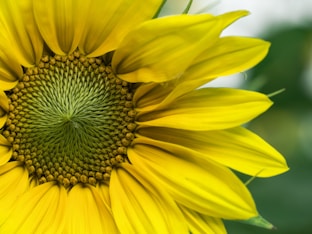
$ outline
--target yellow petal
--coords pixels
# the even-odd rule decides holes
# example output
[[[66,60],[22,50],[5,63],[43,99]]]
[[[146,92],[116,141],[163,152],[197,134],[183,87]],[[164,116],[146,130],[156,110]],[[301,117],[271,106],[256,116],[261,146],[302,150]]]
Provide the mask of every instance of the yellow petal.
[[[83,32],[79,47],[84,53],[91,57],[99,56],[116,49],[125,35],[135,27],[146,20],[151,19],[156,13],[162,2],[162,0],[146,0],[143,5],[142,0],[114,0],[114,2],[98,0],[91,0],[86,21],[86,26]],[[79,9],[78,13],[84,10],[85,9]],[[79,14],[76,16],[79,17]]]
[[[168,105],[178,97],[205,84],[219,76],[224,76],[236,73],[241,72],[252,67],[258,63],[264,58],[268,51],[269,43],[258,39],[238,37],[227,37],[223,38],[220,38],[213,46],[206,50],[195,59],[179,80],[169,95],[160,102],[143,110],[149,110],[159,108]]]
[[[165,17],[146,22],[126,36],[113,56],[112,65],[118,76],[127,81],[132,82],[162,82],[178,78],[185,69],[190,65],[192,60],[203,50],[203,46],[210,40],[214,41],[217,37],[217,32],[222,31],[217,27],[212,26],[217,25],[218,19],[208,15],[197,15],[193,16],[187,15],[180,15],[178,16]]]
[[[7,120],[7,113],[9,109],[9,104],[8,99],[6,95],[3,91],[0,90],[0,128],[2,128]],[[1,158],[1,153],[0,156]],[[1,166],[1,162],[0,164]]]
[[[272,103],[267,96],[257,92],[225,88],[206,88],[193,91],[176,100],[176,101],[165,107],[166,109],[158,111],[143,113],[139,114],[137,122],[141,125],[155,126],[176,128],[188,130],[198,130],[202,131],[207,130],[211,130],[224,129],[238,126],[251,120],[269,108]]]
[[[222,20],[221,23],[221,27],[224,29],[230,25],[234,22],[241,18],[246,16],[249,15],[249,12],[245,10],[236,10],[238,11],[227,12],[218,16]]]
[[[142,143],[152,145],[156,145],[170,152],[176,152],[183,156],[193,160],[204,160],[202,162],[208,159],[208,164],[212,160],[223,165],[252,176],[263,177],[268,177],[283,173],[289,169],[283,156],[257,135],[241,127],[218,131],[185,131],[187,130],[150,127],[152,128],[143,128],[139,130],[139,137],[134,140],[133,144]]]
[[[205,84],[204,80],[185,80],[180,79],[176,80],[170,81],[164,84],[160,83],[154,88],[152,93],[147,93],[147,95],[142,96],[136,95],[137,91],[142,87],[149,84],[140,85],[136,91],[133,99],[136,105],[136,109],[140,112],[149,112],[164,108],[166,106],[168,106],[175,100],[179,97]],[[151,83],[154,84],[156,83]]]
[[[13,54],[11,50],[10,52],[7,47],[2,49],[0,49],[0,90],[8,90],[14,88],[18,81],[18,79],[22,77],[23,73],[21,65],[17,62],[17,60]],[[3,96],[4,95],[1,95],[1,100]],[[6,49],[7,53],[4,52]]]
[[[191,67],[186,71],[184,75],[187,80],[199,80],[197,79],[208,81],[216,77],[220,76],[224,76],[236,73],[241,72],[254,66],[260,62],[266,55],[269,49],[270,43],[262,40],[253,38],[233,37],[224,37],[219,40],[215,43],[213,47],[205,51],[195,59]]]
[[[168,95],[160,100],[156,98],[154,94],[142,96],[141,95],[139,101],[136,102],[137,108],[143,111],[151,111],[169,105],[177,98],[188,92],[193,90],[214,79],[218,76],[223,76],[243,71],[255,65],[264,58],[268,51],[269,43],[258,39],[237,37],[227,37],[225,38],[221,38],[211,47],[199,55],[188,69],[184,73],[178,81],[167,84],[162,86],[158,86],[154,88],[156,94],[160,94],[165,91],[168,92],[167,86],[171,85],[173,87]]]
[[[1,225],[8,215],[16,201],[18,197],[22,195],[26,191],[28,187],[28,174],[27,170],[23,167],[21,162],[14,162],[10,162],[0,167],[0,205],[1,209],[0,216],[0,233],[6,233],[2,232]]]
[[[9,110],[9,102],[7,97],[5,93],[6,92],[4,92],[0,90],[0,109],[1,109],[6,112],[10,111]]]
[[[68,197],[68,208],[70,212],[68,219],[65,233],[73,233],[71,234],[80,233],[109,233],[113,234],[118,233],[112,216],[108,208],[105,204],[100,194],[95,187],[88,185],[84,185],[78,184],[73,187],[69,192]]]
[[[247,219],[258,215],[252,198],[249,192],[243,183],[228,169],[213,162],[205,164],[204,167],[186,160],[155,147],[141,144],[137,144],[128,150],[128,155],[130,160],[134,167],[138,168],[152,180],[159,183],[159,187],[164,187],[172,196],[177,202],[188,208],[206,215],[226,219]]]
[[[134,105],[135,105],[138,110],[142,110],[145,111],[150,110],[149,106],[153,106],[158,104],[162,102],[165,97],[170,93],[173,87],[169,84],[155,83],[145,83],[138,86],[138,87],[135,91],[133,98]]]
[[[0,69],[0,86],[2,90],[9,90],[13,88],[17,85],[18,81],[17,80],[15,81],[6,81],[3,79],[1,79],[1,66]]]
[[[143,179],[142,174],[139,172],[140,168],[136,169],[132,166],[126,163],[121,169],[113,170],[110,182],[110,192],[113,214],[119,229],[122,234],[151,233],[159,234],[166,233],[179,234],[188,233],[182,214],[174,202],[168,194],[163,192],[161,187],[155,188],[152,184],[145,179]]]
[[[227,233],[223,223],[222,220],[215,218],[203,215],[182,206],[180,207],[188,223],[189,227],[190,230],[192,234],[204,234],[202,233],[209,234],[225,234]]]
[[[65,225],[66,203],[67,194],[65,188],[57,185],[50,181],[49,183],[45,183],[30,190],[17,199],[9,215],[3,224],[0,229],[2,233],[25,233],[25,229],[29,233],[61,233]]]
[[[9,109],[9,103],[7,98],[4,92],[0,90],[0,129],[1,129],[7,120],[8,116],[7,118],[7,113]],[[0,156],[1,158],[1,154]],[[0,164],[1,166],[1,162]]]
[[[43,47],[43,41],[40,35],[34,19],[31,0],[17,1],[9,0],[7,1],[1,1],[0,6],[0,21],[1,29],[0,44],[2,49],[11,53],[18,62],[24,66],[28,67],[38,63],[42,55]]]
[[[71,53],[76,49],[81,38],[82,32],[87,20],[87,13],[90,7],[90,1],[78,0],[42,0],[38,1],[34,1],[34,13],[38,26],[40,32],[45,41],[52,51],[57,54],[67,54]]]
[[[11,157],[13,152],[11,144],[10,144],[4,136],[0,134],[0,166],[5,164],[9,161]]]
[[[2,128],[6,122],[7,120],[7,115],[5,111],[1,108],[1,105],[0,108],[0,128]]]
[[[109,186],[105,184],[98,184],[97,187],[98,192],[101,196],[105,205],[110,212],[111,212],[111,205],[109,191]]]
[[[179,78],[184,71],[191,65],[193,60],[206,49],[212,46],[218,38],[221,32],[227,24],[246,14],[245,10],[235,13],[216,17],[207,14],[197,15],[183,15],[166,17],[160,18],[143,23],[141,26],[132,31],[125,37],[120,46],[114,54],[112,62],[112,66],[118,76],[123,79],[130,82],[162,82],[174,79]]]

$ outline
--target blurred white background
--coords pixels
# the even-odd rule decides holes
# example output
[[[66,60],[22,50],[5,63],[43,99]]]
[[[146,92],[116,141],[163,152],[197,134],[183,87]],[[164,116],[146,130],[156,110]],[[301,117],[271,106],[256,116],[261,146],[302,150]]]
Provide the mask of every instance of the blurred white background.
[[[280,25],[278,26],[297,24],[305,24],[310,17],[311,19],[312,7],[312,0],[220,0],[219,4],[215,5],[215,7],[211,9],[213,13],[220,13],[233,10],[242,9],[247,9],[251,12],[250,16],[246,18],[241,20],[227,31],[230,33],[237,33],[245,35],[258,35],[269,28],[273,26]],[[202,3],[205,1],[201,1],[201,5]]]
[[[255,36],[262,32],[273,25],[288,24],[304,24],[307,19],[311,18],[312,12],[312,0],[193,0],[193,3],[189,13],[207,13],[220,14],[229,11],[242,9],[246,9],[251,12],[251,15],[244,19],[242,19],[236,24],[231,26],[227,31],[227,33]],[[171,14],[178,14],[183,11],[189,0],[167,0],[164,11],[163,11],[162,15]]]

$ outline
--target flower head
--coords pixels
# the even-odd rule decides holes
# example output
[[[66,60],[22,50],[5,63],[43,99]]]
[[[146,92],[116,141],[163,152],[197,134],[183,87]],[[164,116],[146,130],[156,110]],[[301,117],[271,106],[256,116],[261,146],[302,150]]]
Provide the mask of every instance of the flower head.
[[[221,219],[247,220],[259,215],[247,187],[234,175],[233,169],[252,176],[267,177],[279,174],[287,170],[284,158],[263,140],[241,126],[269,108],[272,103],[266,95],[255,92],[225,88],[197,88],[217,77],[243,71],[257,64],[267,54],[269,43],[259,39],[236,37],[219,37],[223,29],[247,13],[243,10],[216,16],[207,14],[193,15],[178,15],[159,18],[154,18],[163,3],[159,0],[148,0],[143,3],[139,0],[92,1],[68,0],[17,1],[9,0],[0,4],[0,179],[0,230],[4,233],[26,232],[33,233],[225,233]]]

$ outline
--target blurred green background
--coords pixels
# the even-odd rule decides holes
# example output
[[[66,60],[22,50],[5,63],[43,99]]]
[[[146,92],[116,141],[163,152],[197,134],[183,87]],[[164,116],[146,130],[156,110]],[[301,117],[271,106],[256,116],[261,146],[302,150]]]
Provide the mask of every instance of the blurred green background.
[[[312,228],[312,21],[304,26],[274,27],[265,35],[261,33],[261,37],[272,43],[270,51],[265,60],[248,73],[243,88],[254,90],[269,94],[281,89],[285,88],[285,91],[272,97],[274,104],[271,109],[250,123],[248,127],[266,140],[277,149],[286,157],[290,170],[285,174],[266,179],[256,179],[248,186],[254,197],[260,213],[277,227],[277,230],[267,230],[240,223],[226,221],[226,226],[229,234],[312,234]],[[246,177],[241,178],[246,181]]]

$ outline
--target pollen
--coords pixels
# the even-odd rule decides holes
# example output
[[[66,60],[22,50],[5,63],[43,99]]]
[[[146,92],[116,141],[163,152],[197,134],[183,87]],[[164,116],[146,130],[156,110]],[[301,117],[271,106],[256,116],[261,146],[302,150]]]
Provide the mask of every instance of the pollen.
[[[2,133],[13,146],[12,160],[23,161],[29,172],[40,183],[55,181],[67,187],[80,183],[88,183],[94,185],[99,182],[108,182],[112,168],[117,167],[120,163],[127,162],[127,148],[134,138],[133,132],[136,127],[135,120],[136,113],[132,104],[132,100],[134,89],[131,84],[116,77],[113,73],[109,64],[105,64],[102,58],[88,58],[75,51],[72,55],[64,56],[44,56],[38,66],[27,69],[15,88],[7,93],[9,100],[9,112],[7,121]]]

